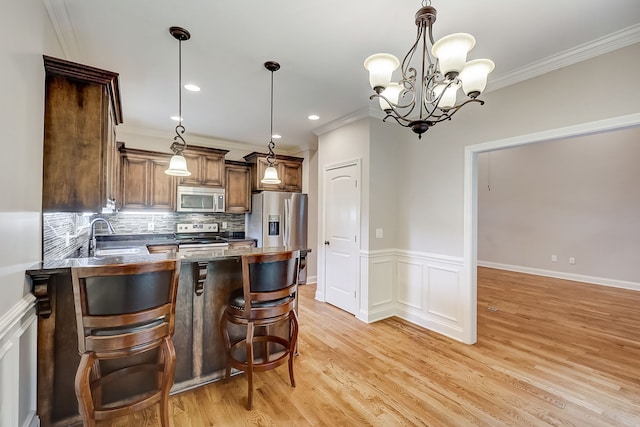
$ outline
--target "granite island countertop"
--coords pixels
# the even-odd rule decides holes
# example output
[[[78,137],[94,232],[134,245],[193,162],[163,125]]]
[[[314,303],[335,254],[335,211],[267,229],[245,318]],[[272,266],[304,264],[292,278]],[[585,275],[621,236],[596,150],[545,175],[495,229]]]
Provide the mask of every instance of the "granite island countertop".
[[[111,255],[43,261],[33,265],[26,270],[26,275],[48,274],[63,273],[68,271],[73,267],[97,266],[151,262],[161,260],[178,258],[184,263],[216,261],[232,258],[238,258],[246,254],[259,254],[270,253],[293,250],[299,250],[305,254],[311,252],[311,249],[298,247],[273,247],[269,248],[246,248],[224,249],[217,248],[196,250],[191,250],[185,253],[169,254],[162,253],[152,254],[143,253],[120,255]]]

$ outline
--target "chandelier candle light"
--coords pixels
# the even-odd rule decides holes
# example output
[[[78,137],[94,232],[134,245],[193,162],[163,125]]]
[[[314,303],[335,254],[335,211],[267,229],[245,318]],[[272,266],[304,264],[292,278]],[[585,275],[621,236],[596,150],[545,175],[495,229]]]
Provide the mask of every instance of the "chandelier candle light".
[[[437,13],[428,0],[423,0],[422,6],[415,15],[415,22],[417,26],[417,36],[413,45],[401,63],[402,79],[397,83],[391,81],[393,72],[400,66],[399,60],[391,54],[381,53],[368,56],[363,65],[369,72],[370,85],[375,92],[369,99],[379,98],[380,108],[387,114],[382,121],[392,118],[401,126],[410,128],[420,137],[432,126],[444,120],[448,120],[462,107],[470,102],[485,103],[477,98],[485,89],[488,75],[494,68],[494,63],[488,59],[478,59],[466,62],[467,54],[475,45],[475,37],[465,33],[457,33],[446,36],[434,42],[432,29]],[[418,81],[417,69],[410,64],[422,43],[420,67],[421,75]],[[457,93],[460,86],[468,98],[457,104]],[[413,116],[416,103],[419,104],[417,117]],[[430,56],[428,42],[432,45]]]
[[[187,145],[182,135],[186,131],[182,123],[181,96],[182,91],[181,66],[181,45],[182,41],[190,40],[190,34],[186,29],[179,27],[171,27],[169,30],[170,34],[179,41],[179,112],[178,116],[179,124],[176,126],[175,131],[176,135],[170,147],[174,154],[171,158],[169,166],[165,172],[167,175],[178,176],[190,176],[191,172],[187,168],[186,160],[182,154]]]
[[[274,72],[280,69],[280,65],[274,61],[269,61],[264,63],[264,67],[271,72],[271,119],[270,140],[267,145],[268,149],[268,153],[266,159],[269,166],[265,169],[265,173],[261,183],[268,184],[280,184],[281,181],[278,177],[277,171],[274,166],[276,158],[274,151],[275,145],[273,141],[273,76]]]

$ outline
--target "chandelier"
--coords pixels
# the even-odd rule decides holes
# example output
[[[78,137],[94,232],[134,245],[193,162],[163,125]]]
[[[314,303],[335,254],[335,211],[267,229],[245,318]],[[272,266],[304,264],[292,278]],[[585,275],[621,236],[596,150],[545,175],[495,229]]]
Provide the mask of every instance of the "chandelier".
[[[171,27],[169,30],[170,34],[179,41],[179,112],[178,117],[179,123],[174,130],[176,134],[170,147],[174,154],[171,158],[169,166],[165,171],[166,175],[179,176],[190,176],[191,172],[187,168],[186,160],[182,154],[187,145],[182,135],[186,131],[182,123],[181,96],[182,91],[181,66],[181,45],[182,41],[190,40],[190,34],[186,29],[179,27]]]
[[[273,78],[274,72],[280,69],[279,63],[272,61],[264,62],[264,67],[271,72],[271,102],[270,100],[271,119],[270,140],[267,145],[268,153],[266,159],[268,166],[265,170],[264,176],[261,181],[263,184],[280,184],[281,180],[278,178],[277,170],[274,166],[276,158],[274,151],[275,145],[273,141]]]
[[[399,60],[391,54],[383,53],[371,55],[365,60],[364,65],[369,72],[370,85],[375,92],[369,99],[378,98],[380,106],[386,115],[382,121],[392,118],[401,126],[410,128],[420,137],[432,126],[445,120],[450,120],[455,113],[466,104],[473,102],[484,104],[478,97],[485,89],[488,75],[494,68],[494,63],[488,59],[478,59],[466,62],[467,53],[475,46],[475,37],[465,33],[450,34],[434,42],[432,31],[433,24],[436,20],[436,9],[430,5],[430,1],[423,0],[422,6],[415,15],[417,30],[416,40],[402,61],[401,68],[402,77],[398,83],[391,82],[392,74],[400,65]],[[461,86],[467,98],[458,102],[457,93]],[[414,55],[419,62],[420,74],[412,63]],[[433,46],[429,50],[428,41]]]

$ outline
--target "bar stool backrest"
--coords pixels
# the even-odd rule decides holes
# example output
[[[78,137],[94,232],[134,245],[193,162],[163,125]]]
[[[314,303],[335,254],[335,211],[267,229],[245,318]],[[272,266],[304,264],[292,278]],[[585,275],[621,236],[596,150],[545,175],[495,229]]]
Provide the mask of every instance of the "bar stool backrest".
[[[244,315],[247,319],[261,319],[273,317],[284,314],[293,308],[297,283],[299,253],[295,251],[288,251],[269,254],[244,255],[242,259],[243,267],[243,289],[245,306]]]
[[[72,268],[72,278],[78,337],[78,349],[81,354],[88,351],[93,352],[100,358],[113,358],[122,357],[154,347],[165,337],[173,335],[175,327],[175,308],[180,260],[163,260],[151,262],[102,266],[78,267]]]

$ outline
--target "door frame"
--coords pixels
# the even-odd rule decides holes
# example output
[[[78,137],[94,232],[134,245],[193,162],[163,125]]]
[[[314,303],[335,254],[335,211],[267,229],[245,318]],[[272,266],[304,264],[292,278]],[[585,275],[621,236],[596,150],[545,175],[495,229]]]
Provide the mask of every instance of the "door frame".
[[[361,214],[362,210],[362,189],[363,185],[362,172],[362,158],[354,158],[324,165],[322,171],[322,176],[320,181],[322,184],[322,197],[320,205],[321,209],[319,227],[319,239],[318,243],[319,253],[318,265],[319,267],[318,272],[323,271],[318,276],[318,286],[316,292],[316,299],[326,303],[326,249],[324,242],[326,239],[326,211],[325,211],[327,191],[325,184],[326,175],[328,171],[349,166],[357,166],[356,175],[359,182],[358,188],[358,201],[356,209],[356,234],[358,242],[358,253],[356,275],[357,275],[356,294],[356,318],[361,308],[361,268],[360,255],[362,248],[361,230],[362,222]]]
[[[533,133],[472,145],[466,146],[464,152],[464,208],[463,255],[463,290],[462,294],[466,296],[462,302],[463,306],[463,341],[468,344],[474,344],[477,340],[477,238],[478,216],[477,200],[478,196],[477,179],[478,169],[477,158],[480,153],[556,139],[580,136],[622,129],[640,125],[640,113],[627,115]]]

